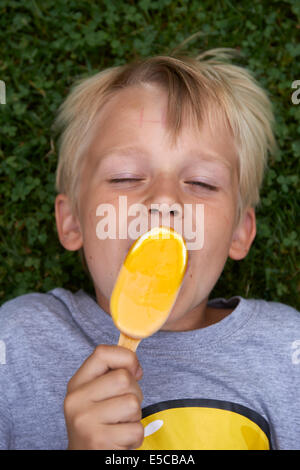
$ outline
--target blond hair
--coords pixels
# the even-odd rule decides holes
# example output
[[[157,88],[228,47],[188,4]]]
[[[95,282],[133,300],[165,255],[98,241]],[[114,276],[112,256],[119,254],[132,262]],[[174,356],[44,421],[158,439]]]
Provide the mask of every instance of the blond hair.
[[[177,138],[181,131],[186,110],[192,115],[199,127],[205,118],[209,118],[212,127],[216,117],[221,117],[224,123],[229,129],[235,142],[238,154],[239,170],[239,198],[236,224],[240,223],[245,207],[256,207],[259,203],[259,194],[267,162],[267,154],[275,151],[276,144],[272,128],[274,120],[271,103],[266,92],[256,81],[252,74],[244,68],[224,61],[237,51],[223,48],[204,52],[196,57],[182,56],[165,56],[161,55],[137,60],[127,64],[108,68],[87,79],[80,80],[60,107],[54,128],[60,132],[59,151],[59,158],[56,176],[56,188],[59,193],[64,193],[70,198],[73,214],[77,213],[77,196],[81,165],[84,160],[89,131],[103,105],[120,90],[130,86],[151,83],[161,85],[168,92],[168,106],[166,120],[166,126],[173,139]]]

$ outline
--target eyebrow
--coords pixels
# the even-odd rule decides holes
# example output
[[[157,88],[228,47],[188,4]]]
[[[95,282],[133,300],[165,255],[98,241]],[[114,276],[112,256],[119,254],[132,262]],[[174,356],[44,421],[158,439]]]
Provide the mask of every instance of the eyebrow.
[[[147,150],[139,147],[130,146],[126,147],[116,147],[112,148],[101,154],[97,167],[105,160],[110,157],[114,156],[145,157],[150,157],[151,155]],[[200,152],[196,150],[192,150],[185,155],[186,158],[194,158],[199,161],[204,161],[210,163],[215,163],[221,165],[227,169],[231,170],[232,166],[230,162],[229,162],[221,156],[215,153],[211,152]]]
[[[102,161],[112,156],[132,156],[136,157],[140,156],[149,157],[150,153],[146,150],[138,147],[134,147],[131,146],[127,147],[114,147],[101,154],[100,159]]]

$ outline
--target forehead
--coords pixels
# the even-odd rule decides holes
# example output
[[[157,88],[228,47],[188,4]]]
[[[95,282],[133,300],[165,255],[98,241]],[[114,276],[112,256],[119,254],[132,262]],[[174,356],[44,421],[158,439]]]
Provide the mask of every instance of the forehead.
[[[129,87],[118,92],[108,100],[99,113],[95,122],[95,128],[102,134],[104,138],[107,136],[107,131],[116,130],[133,126],[137,130],[144,127],[145,123],[156,123],[166,126],[167,96],[165,91],[153,85],[146,84],[142,86],[135,86]]]
[[[117,92],[103,107],[97,116],[90,133],[90,143],[88,150],[89,163],[97,162],[102,154],[115,147],[130,146],[136,144],[140,147],[150,148],[154,150],[156,143],[158,152],[161,148],[159,140],[163,135],[163,142],[171,149],[173,145],[171,141],[167,121],[167,111],[168,103],[166,91],[155,85],[148,84],[144,86],[130,87]],[[203,150],[221,153],[226,157],[235,158],[236,148],[230,131],[222,115],[216,108],[212,107],[204,118],[200,130],[193,120],[192,115],[186,112],[183,115],[183,125],[173,150],[178,151],[189,146],[194,149],[198,147]]]

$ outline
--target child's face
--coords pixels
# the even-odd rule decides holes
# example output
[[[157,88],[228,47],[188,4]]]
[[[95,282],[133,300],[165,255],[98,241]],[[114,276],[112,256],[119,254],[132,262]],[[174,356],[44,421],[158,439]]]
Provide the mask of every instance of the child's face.
[[[78,204],[79,209],[78,218],[71,220],[67,209],[61,211],[65,221],[65,238],[59,236],[66,249],[78,249],[83,245],[87,264],[94,282],[96,295],[100,306],[109,313],[109,301],[119,270],[134,239],[99,239],[96,234],[96,228],[99,218],[95,212],[99,204],[108,203],[115,207],[117,235],[119,226],[118,219],[119,196],[127,196],[127,208],[134,203],[144,204],[148,211],[150,229],[150,205],[156,203],[179,204],[183,208],[185,203],[194,208],[199,204],[204,204],[204,243],[201,249],[189,251],[189,262],[182,287],[165,329],[191,329],[200,325],[200,313],[204,311],[209,294],[220,276],[227,258],[241,259],[245,256],[255,235],[255,215],[252,209],[248,210],[243,222],[237,229],[234,225],[236,216],[238,195],[237,153],[232,138],[222,126],[217,126],[212,132],[205,121],[200,132],[186,122],[175,146],[171,148],[164,122],[167,103],[166,93],[153,85],[144,88],[138,87],[123,90],[104,106],[97,122],[97,129],[91,141],[82,173]],[[215,186],[218,190],[212,190],[200,185],[191,184],[192,180]],[[110,182],[117,178],[131,178],[139,181]],[[131,153],[121,150],[129,147],[137,149]],[[170,224],[173,228],[174,215],[170,215]],[[134,217],[128,218],[128,226]]]

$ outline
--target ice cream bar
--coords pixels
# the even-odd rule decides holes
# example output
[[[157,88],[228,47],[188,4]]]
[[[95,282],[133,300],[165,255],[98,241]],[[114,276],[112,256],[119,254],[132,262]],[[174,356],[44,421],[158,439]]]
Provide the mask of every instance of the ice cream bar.
[[[136,240],[130,249],[121,268],[110,299],[110,309],[113,320],[118,329],[122,333],[119,344],[126,346],[134,350],[132,346],[137,345],[141,339],[148,337],[161,328],[166,321],[178,295],[186,269],[188,256],[186,246],[182,236],[171,228],[162,226],[151,229]],[[123,344],[126,337],[128,344]],[[130,346],[130,338],[134,342]]]

